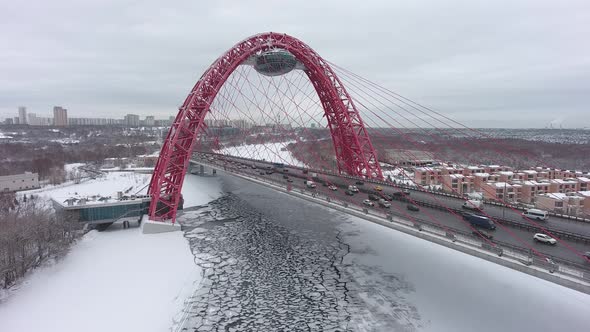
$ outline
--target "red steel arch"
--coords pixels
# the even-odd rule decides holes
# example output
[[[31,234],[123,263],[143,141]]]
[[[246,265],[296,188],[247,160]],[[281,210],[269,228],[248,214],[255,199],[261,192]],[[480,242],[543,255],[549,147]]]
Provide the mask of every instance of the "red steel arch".
[[[294,55],[305,67],[305,71],[316,91],[323,106],[333,141],[339,172],[351,175],[382,179],[382,175],[376,154],[361,118],[352,100],[340,81],[327,63],[316,52],[303,42],[289,35],[269,32],[252,36],[238,43],[216,60],[199,79],[180,108],[162,147],[150,184],[148,194],[152,196],[149,212],[150,220],[175,219],[184,178],[198,133],[202,126],[206,115],[216,95],[235,68],[255,53],[276,49],[284,49]]]

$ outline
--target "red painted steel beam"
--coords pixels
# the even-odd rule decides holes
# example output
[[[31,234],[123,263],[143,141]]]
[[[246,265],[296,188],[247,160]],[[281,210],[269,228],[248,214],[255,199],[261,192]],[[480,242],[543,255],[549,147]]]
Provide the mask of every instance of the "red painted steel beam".
[[[181,106],[162,147],[149,187],[148,194],[152,196],[149,214],[151,220],[163,220],[170,219],[175,223],[177,208],[181,199],[181,191],[184,179],[197,136],[204,125],[204,120],[215,97],[227,79],[238,66],[255,53],[278,49],[283,49],[288,51],[306,67],[305,71],[316,91],[324,109],[333,141],[339,172],[351,175],[382,179],[382,175],[376,154],[361,118],[350,96],[328,63],[306,44],[290,35],[269,32],[252,36],[238,43],[213,62],[197,82]]]

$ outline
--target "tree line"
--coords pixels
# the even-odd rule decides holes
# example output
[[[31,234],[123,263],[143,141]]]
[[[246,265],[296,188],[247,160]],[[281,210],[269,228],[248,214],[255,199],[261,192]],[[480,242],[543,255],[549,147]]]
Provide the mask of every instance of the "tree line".
[[[7,288],[11,286],[29,271],[39,266],[49,259],[57,259],[64,255],[76,239],[82,235],[82,229],[78,222],[57,217],[52,208],[47,206],[47,202],[31,195],[18,201],[13,193],[1,193],[0,198],[0,287]]]

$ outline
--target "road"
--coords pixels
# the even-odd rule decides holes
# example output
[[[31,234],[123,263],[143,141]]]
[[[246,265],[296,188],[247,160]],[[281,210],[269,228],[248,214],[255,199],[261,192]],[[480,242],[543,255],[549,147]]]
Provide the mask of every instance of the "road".
[[[499,225],[497,229],[493,232],[494,240],[520,247],[525,247],[543,254],[567,260],[590,268],[590,262],[582,256],[573,252],[583,253],[590,250],[590,245],[570,240],[561,239],[557,245],[551,246],[535,242],[532,237],[533,233],[526,230]],[[275,182],[296,188],[310,190],[303,182],[311,177],[311,173],[305,174],[299,169],[291,167],[285,167],[285,171],[266,174],[270,164],[263,162],[247,162],[248,167],[242,166],[237,162],[228,162],[227,156],[224,160],[212,160],[217,164],[229,170],[237,171],[257,177],[271,179]],[[421,207],[419,213],[406,210],[407,203],[394,200],[390,202],[392,205],[388,212],[410,220],[417,218],[445,227],[456,229],[469,233],[474,229],[459,215],[431,208]],[[368,194],[361,192],[357,193],[353,196],[348,196],[344,192],[348,185],[356,185],[354,180],[330,175],[318,174],[319,179],[335,185],[339,188],[333,191],[318,183],[314,190],[322,195],[354,205],[361,206],[374,211],[385,211],[385,208],[363,206],[362,201],[368,198]],[[460,209],[461,200],[412,190],[409,197],[414,200],[425,201]],[[577,222],[551,220],[543,224],[570,230],[579,229],[585,234],[589,234],[590,226]],[[502,208],[486,205],[484,211],[491,216],[502,217]],[[392,187],[383,186],[382,194],[391,194],[400,190]],[[375,186],[369,183],[362,185],[357,185],[361,191],[373,190]],[[517,216],[516,213],[507,209],[506,216]],[[287,182],[285,176],[293,180],[293,182]],[[256,166],[256,169],[252,168],[252,164]]]

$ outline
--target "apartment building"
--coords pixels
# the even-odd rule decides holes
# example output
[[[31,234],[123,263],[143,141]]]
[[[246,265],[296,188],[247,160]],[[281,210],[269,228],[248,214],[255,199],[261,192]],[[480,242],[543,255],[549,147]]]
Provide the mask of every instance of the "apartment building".
[[[576,193],[547,193],[538,195],[536,205],[540,208],[557,213],[572,215],[581,215],[590,213],[590,195],[586,196]]]

